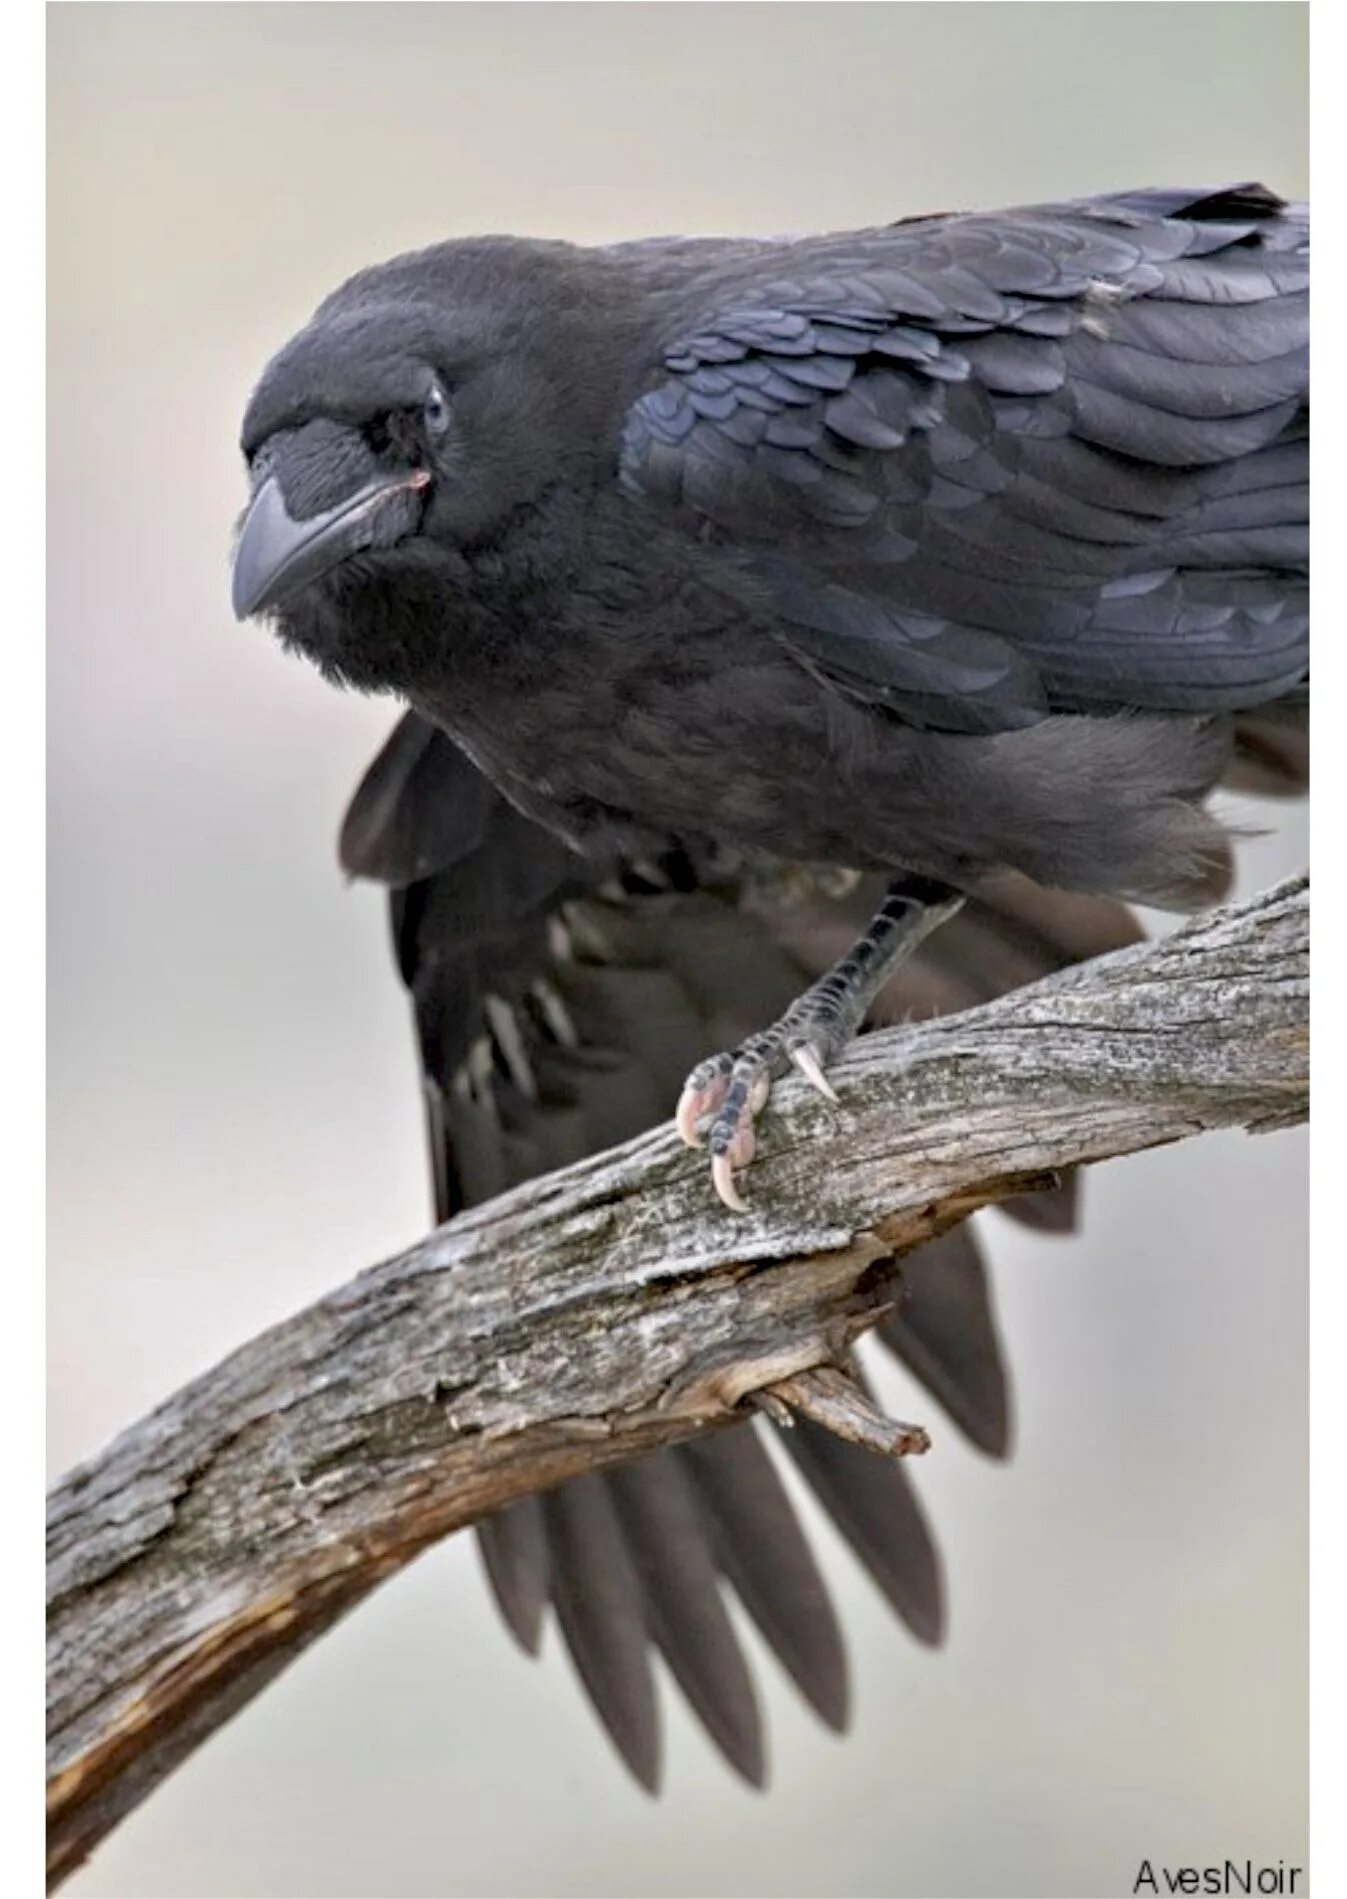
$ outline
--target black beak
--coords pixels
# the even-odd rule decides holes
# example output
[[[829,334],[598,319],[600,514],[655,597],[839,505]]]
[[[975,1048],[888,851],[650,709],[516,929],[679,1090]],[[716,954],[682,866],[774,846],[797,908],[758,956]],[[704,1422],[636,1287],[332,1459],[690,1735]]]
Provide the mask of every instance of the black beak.
[[[354,553],[375,544],[381,538],[376,521],[385,502],[426,486],[431,478],[423,468],[370,482],[331,508],[299,520],[289,515],[276,477],[268,476],[256,491],[249,506],[234,555],[232,582],[232,606],[237,618],[243,619],[273,604],[286,593],[312,581]]]

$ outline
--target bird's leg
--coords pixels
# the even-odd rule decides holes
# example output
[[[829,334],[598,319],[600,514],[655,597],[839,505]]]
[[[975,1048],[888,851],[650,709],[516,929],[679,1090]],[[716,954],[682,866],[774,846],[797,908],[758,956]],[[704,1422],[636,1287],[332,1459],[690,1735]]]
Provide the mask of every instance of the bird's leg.
[[[702,1061],[687,1078],[676,1112],[677,1130],[689,1145],[709,1144],[715,1191],[735,1211],[747,1210],[734,1180],[735,1170],[751,1161],[755,1147],[754,1122],[769,1098],[773,1078],[790,1062],[829,1100],[837,1099],[824,1071],[859,1031],[872,1002],[895,968],[931,930],[954,914],[964,900],[960,892],[945,883],[912,873],[894,879],[879,910],[849,951],[777,1021],[736,1048]]]

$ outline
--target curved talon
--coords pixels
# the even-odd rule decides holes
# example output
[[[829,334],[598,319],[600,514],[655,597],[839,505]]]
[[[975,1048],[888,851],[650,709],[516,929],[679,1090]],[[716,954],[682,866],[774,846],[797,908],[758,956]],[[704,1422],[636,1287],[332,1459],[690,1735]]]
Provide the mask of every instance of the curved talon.
[[[807,1044],[799,1044],[788,1049],[790,1060],[814,1089],[833,1105],[840,1105],[839,1097],[826,1076],[818,1056],[813,1047]]]
[[[686,1145],[695,1148],[702,1144],[702,1138],[698,1130],[698,1123],[706,1111],[704,1092],[685,1086],[679,1098],[674,1118],[677,1133]]]
[[[735,1180],[733,1163],[728,1153],[714,1155],[711,1165],[712,1182],[715,1192],[727,1208],[737,1213],[747,1213],[750,1208],[739,1192]]]

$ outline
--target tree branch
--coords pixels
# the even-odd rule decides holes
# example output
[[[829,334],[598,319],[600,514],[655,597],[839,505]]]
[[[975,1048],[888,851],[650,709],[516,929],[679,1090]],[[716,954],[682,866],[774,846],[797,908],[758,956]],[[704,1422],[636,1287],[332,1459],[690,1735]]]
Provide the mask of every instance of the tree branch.
[[[668,1126],[477,1208],[255,1339],[171,1398],[54,1488],[49,1510],[49,1870],[60,1879],[156,1782],[340,1615],[434,1540],[521,1495],[732,1420],[746,1397],[780,1384],[782,1400],[847,1412],[845,1393],[799,1375],[834,1362],[897,1295],[889,1261],[985,1202],[1040,1184],[1055,1171],[1225,1127],[1285,1127],[1307,1114],[1307,887],[1302,879],[1184,927],[1168,938],[1083,965],[979,1010],[864,1038],[834,1073],[842,1104],[834,1110],[797,1081],[778,1087],[760,1158],[744,1178],[751,1214],[731,1216],[711,1195],[704,1160],[680,1147]],[[851,1404],[852,1432],[883,1446],[885,1431]]]

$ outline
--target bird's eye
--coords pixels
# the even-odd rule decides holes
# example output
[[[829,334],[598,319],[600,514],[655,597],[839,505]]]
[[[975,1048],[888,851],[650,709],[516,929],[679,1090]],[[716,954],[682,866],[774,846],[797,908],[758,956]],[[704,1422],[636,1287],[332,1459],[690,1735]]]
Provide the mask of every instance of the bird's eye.
[[[439,382],[431,384],[424,401],[423,414],[428,433],[433,437],[442,436],[448,428],[450,420],[450,407],[447,397]]]

